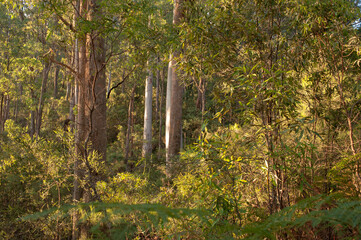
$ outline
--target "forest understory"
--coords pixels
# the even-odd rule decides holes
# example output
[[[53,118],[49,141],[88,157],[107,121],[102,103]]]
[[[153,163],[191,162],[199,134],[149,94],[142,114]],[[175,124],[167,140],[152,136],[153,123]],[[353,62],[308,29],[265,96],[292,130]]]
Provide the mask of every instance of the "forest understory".
[[[68,0],[0,0],[0,239],[53,239],[58,240],[97,239],[152,240],[175,239],[262,239],[293,240],[309,239],[322,240],[361,239],[361,12],[359,0]]]

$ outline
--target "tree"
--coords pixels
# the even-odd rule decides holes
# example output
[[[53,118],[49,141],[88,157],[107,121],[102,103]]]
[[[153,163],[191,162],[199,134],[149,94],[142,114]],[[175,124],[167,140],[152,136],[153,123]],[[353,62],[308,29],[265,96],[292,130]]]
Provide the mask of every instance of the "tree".
[[[182,132],[182,108],[183,88],[179,73],[177,67],[177,59],[179,59],[180,53],[180,49],[177,49],[171,54],[169,62],[168,71],[167,87],[166,106],[166,153],[167,173],[168,177],[172,175],[172,163],[179,154],[181,146]],[[174,0],[173,25],[177,26],[181,24],[184,19],[185,9],[186,0]]]
[[[101,179],[101,174],[97,166],[93,161],[104,163],[106,158],[106,146],[107,142],[106,133],[106,86],[105,65],[106,65],[104,40],[100,29],[103,21],[103,13],[100,5],[101,1],[93,0],[82,0],[80,6],[80,18],[88,20],[91,25],[84,29],[80,29],[79,46],[79,71],[77,74],[77,81],[79,88],[77,124],[76,129],[76,154],[78,158],[75,165],[74,201],[79,201],[82,199],[86,202],[100,199],[95,187],[96,182]],[[87,234],[87,229],[82,225],[80,237],[85,237]],[[75,225],[73,231],[73,238],[77,239],[79,234]],[[73,220],[76,224],[77,219]]]
[[[144,143],[143,144],[142,157],[147,159],[151,159],[150,158],[152,151],[152,97],[153,90],[152,92],[153,85],[153,75],[150,64],[150,61],[148,61],[148,71],[146,79],[145,92],[144,114],[144,134],[143,139]]]

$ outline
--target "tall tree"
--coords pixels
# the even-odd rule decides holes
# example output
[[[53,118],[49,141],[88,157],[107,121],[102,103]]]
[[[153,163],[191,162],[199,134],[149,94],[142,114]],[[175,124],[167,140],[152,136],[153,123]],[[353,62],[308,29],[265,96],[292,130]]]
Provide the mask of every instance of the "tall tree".
[[[79,71],[77,75],[77,82],[79,87],[76,141],[76,150],[78,159],[76,160],[75,169],[76,182],[74,185],[74,199],[78,201],[83,198],[83,201],[88,202],[99,198],[95,188],[95,183],[100,179],[100,174],[92,162],[94,160],[104,162],[106,157],[106,87],[105,64],[105,47],[104,40],[100,31],[103,18],[103,14],[100,5],[101,1],[97,0],[82,0],[80,6],[80,19],[85,19],[93,24],[90,29],[81,29],[81,33],[79,39]],[[80,233],[80,237],[85,237],[87,233],[87,229],[83,226]],[[77,239],[79,235],[75,225],[73,229],[73,238]],[[81,185],[85,186],[82,190]]]
[[[183,92],[183,88],[176,64],[176,62],[180,55],[180,50],[178,49],[171,54],[168,69],[167,89],[166,104],[166,153],[167,175],[170,176],[172,175],[172,162],[178,155],[180,151],[181,146],[182,126],[182,114]],[[177,26],[181,24],[184,18],[186,0],[174,0],[173,21],[173,25]]]
[[[152,151],[152,97],[153,93],[152,89],[153,87],[153,75],[150,64],[150,61],[148,61],[148,71],[146,79],[145,93],[144,114],[144,123],[143,146],[142,157],[148,159],[149,159]]]

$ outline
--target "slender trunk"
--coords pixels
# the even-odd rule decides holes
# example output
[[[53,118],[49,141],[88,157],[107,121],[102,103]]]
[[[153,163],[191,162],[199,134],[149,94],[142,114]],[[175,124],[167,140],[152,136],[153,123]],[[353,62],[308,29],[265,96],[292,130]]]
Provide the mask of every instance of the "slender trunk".
[[[74,108],[75,106],[75,87],[72,87],[70,93],[69,111],[69,115],[68,118],[70,121],[70,126],[74,125],[71,123],[75,122]],[[71,128],[72,130],[72,127]]]
[[[70,78],[67,84],[66,93],[66,99],[68,102],[71,92],[71,81]]]
[[[200,78],[199,83],[197,86],[197,93],[198,91],[197,97],[196,106],[200,111],[202,108],[202,88],[201,90],[202,84],[202,78]],[[196,81],[195,79],[194,81]]]
[[[15,104],[13,114],[15,123],[17,121],[18,109],[19,99],[17,94],[17,96],[15,100]]]
[[[74,61],[74,68],[78,74],[79,70],[79,40],[77,39],[75,39],[75,44]],[[77,80],[77,76],[74,76],[75,80],[76,80],[74,86],[74,104],[76,105],[78,104],[79,90],[79,82]],[[77,6],[77,10],[79,7],[80,6]]]
[[[54,82],[53,91],[53,95],[54,99],[57,99],[58,93],[58,80],[60,68],[59,66],[56,66],[55,71]]]
[[[29,134],[32,139],[33,139],[33,137],[35,133],[35,126],[36,128],[35,120],[36,122],[35,117],[36,115],[34,109],[35,107],[31,109],[30,115],[30,119]],[[30,93],[31,97],[34,102],[36,101],[35,98],[35,94],[33,89],[31,87],[30,89]],[[33,79],[32,79],[33,81],[35,80]],[[1,113],[0,115],[1,117]]]
[[[159,123],[159,121],[160,101],[159,96],[160,98],[160,71],[161,70],[157,69],[156,74],[156,114],[155,112],[156,116],[156,122]],[[157,65],[159,65],[159,58],[157,58]]]
[[[85,127],[84,110],[83,106],[84,98],[83,91],[77,96],[76,100],[78,103],[77,109],[78,109],[76,125],[75,126],[76,129],[75,134],[75,152],[74,167],[73,200],[75,204],[79,203],[83,195],[83,188],[81,187],[84,176],[84,169],[80,167],[82,162],[82,142],[84,138],[82,128]],[[80,81],[84,81],[85,75],[85,69],[87,61],[86,47],[85,40],[85,36],[81,35],[76,41],[78,44],[78,64],[76,69],[77,73],[75,80],[76,84],[79,85]],[[83,18],[86,19],[87,5],[87,0],[74,0],[74,21],[76,26],[78,19],[81,14]],[[80,234],[78,223],[80,212],[74,212],[73,217],[72,236],[72,240],[75,240],[79,239],[81,232]],[[69,100],[69,96],[70,90],[69,81],[67,85],[67,89],[66,100]]]
[[[129,171],[128,162],[130,150],[130,148],[131,140],[130,142],[132,131],[132,119],[134,104],[134,98],[136,87],[134,84],[129,102],[128,113],[127,130],[125,142],[125,152],[124,163],[127,171]]]
[[[3,124],[3,120],[4,104],[4,98],[5,96],[3,92],[1,95],[0,111],[0,131],[3,131],[3,126],[2,122]]]
[[[78,100],[78,90],[79,92],[78,83],[79,85],[78,80],[76,74],[74,74],[74,78],[75,80],[73,86],[70,87],[69,98],[70,96],[69,107],[69,111],[70,129],[74,131],[77,116],[74,115],[74,111],[73,109],[77,106]],[[79,73],[79,48],[78,39],[75,39],[74,48],[72,59],[73,68],[74,68],[77,73]]]
[[[150,68],[150,63],[148,60],[148,75],[146,79],[145,94],[145,100],[144,107],[145,105],[144,116],[144,127],[143,142],[143,146],[142,157],[146,159],[150,159],[152,151],[152,94],[152,88],[153,74],[151,69]]]
[[[6,95],[5,108],[3,122],[3,131],[4,129],[5,124],[7,120],[8,118],[9,120],[10,108],[10,96],[8,95]]]
[[[201,110],[202,116],[202,123],[203,121],[203,120],[205,112],[206,98],[205,99],[206,86],[206,82],[202,76],[199,81],[198,88],[197,86],[198,92],[198,93],[196,105],[199,110]]]
[[[341,103],[343,107],[346,112],[346,116],[348,129],[348,134],[351,151],[353,156],[354,156],[358,153],[357,152],[355,148],[354,137],[354,131],[352,123],[352,115],[351,111],[348,110],[347,104],[344,96],[341,77],[339,76],[335,79],[337,79],[338,87],[338,92],[340,97]],[[361,183],[360,168],[360,164],[358,159],[354,159],[356,160],[355,165],[355,169],[353,174],[352,179],[353,184],[358,192],[360,193],[361,191]]]
[[[171,170],[172,166],[170,157],[169,156],[169,148],[171,135],[170,128],[170,108],[171,104],[172,84],[172,61],[170,60],[169,64],[168,65],[167,86],[166,95],[166,116],[165,135],[166,155],[166,173],[170,178],[171,174]],[[172,56],[169,58],[172,59]]]
[[[157,81],[159,98],[158,111],[158,115],[159,123],[158,121],[159,126],[158,141],[158,159],[159,161],[161,157],[162,143],[162,113],[163,95],[163,86],[164,80],[163,82],[164,76],[164,68],[160,74],[160,71],[158,69],[157,76]]]
[[[42,83],[40,96],[37,113],[37,119],[36,132],[36,136],[39,136],[41,127],[42,119],[43,108],[46,90],[47,88],[47,84],[49,73],[51,66],[51,62],[46,60],[42,74]]]
[[[107,91],[107,95],[108,97],[111,87],[111,69],[109,69],[108,82]]]
[[[5,123],[9,116],[10,106],[10,99],[9,95],[2,94],[1,99],[0,118],[1,116],[0,123],[0,130],[1,132],[4,131]]]
[[[30,132],[29,134],[31,138],[33,138],[35,131],[35,111],[31,111],[31,117],[30,128]]]
[[[19,108],[19,104],[21,101],[21,97],[23,93],[23,90],[22,85],[23,84],[19,83],[19,91],[21,93],[17,95],[15,103],[14,112],[14,120],[17,121],[18,114]]]

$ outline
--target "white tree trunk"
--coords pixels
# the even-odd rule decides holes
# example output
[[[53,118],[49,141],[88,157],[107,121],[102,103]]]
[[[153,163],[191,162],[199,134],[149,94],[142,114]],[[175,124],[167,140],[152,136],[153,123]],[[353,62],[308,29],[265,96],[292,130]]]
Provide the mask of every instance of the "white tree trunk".
[[[170,167],[169,154],[170,132],[170,111],[172,87],[172,55],[170,55],[170,59],[168,67],[167,85],[166,98],[166,122],[165,135],[166,155],[166,160],[167,169],[171,168]]]
[[[146,79],[145,94],[145,100],[144,107],[145,105],[144,118],[144,129],[143,142],[143,146],[142,157],[149,159],[151,155],[152,149],[152,88],[153,74],[149,66],[149,61],[148,64],[148,75]]]

